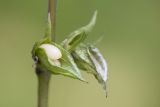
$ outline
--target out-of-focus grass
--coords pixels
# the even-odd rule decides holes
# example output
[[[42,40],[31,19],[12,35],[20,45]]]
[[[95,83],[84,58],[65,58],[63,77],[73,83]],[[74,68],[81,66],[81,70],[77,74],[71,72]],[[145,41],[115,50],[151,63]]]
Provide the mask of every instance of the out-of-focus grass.
[[[50,107],[93,107],[101,106],[102,107],[159,107],[160,105],[159,101],[160,95],[159,91],[160,89],[159,80],[160,72],[159,64],[160,58],[159,53],[160,55],[160,20],[159,22],[160,14],[159,0],[133,0],[135,1],[127,0],[103,0],[99,1],[87,0],[59,0],[58,6],[57,23],[57,34],[56,41],[59,42],[63,40],[68,33],[88,23],[93,13],[96,8],[99,12],[96,26],[92,33],[89,36],[87,42],[91,43],[101,36],[105,38],[97,45],[104,54],[108,62],[109,72],[109,79],[108,83],[109,95],[106,101],[102,88],[93,77],[83,73],[85,77],[89,82],[89,84],[85,84],[78,81],[63,77],[64,76],[53,76],[50,89]],[[12,1],[10,0],[6,1],[2,0],[0,2],[0,57],[0,107],[35,107],[36,105],[37,83],[36,76],[32,67],[33,61],[32,62],[30,51],[35,41],[43,37],[44,27],[47,13],[47,1],[39,0],[30,0],[26,1],[16,0]]]

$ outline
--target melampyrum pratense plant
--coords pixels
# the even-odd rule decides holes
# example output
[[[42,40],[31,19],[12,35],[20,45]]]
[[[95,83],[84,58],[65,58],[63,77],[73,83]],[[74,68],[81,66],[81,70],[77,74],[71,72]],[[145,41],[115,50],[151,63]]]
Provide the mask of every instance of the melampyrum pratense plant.
[[[107,76],[107,65],[105,60],[103,56],[100,52],[98,48],[91,44],[87,44],[84,42],[89,33],[93,28],[95,25],[96,21],[97,11],[95,11],[93,16],[89,24],[69,34],[64,41],[63,41],[59,44],[56,43],[51,40],[51,27],[50,14],[48,14],[48,21],[44,38],[36,42],[32,50],[32,57],[35,63],[36,70],[50,73],[54,75],[62,75],[76,79],[77,79],[83,82],[87,81],[82,77],[81,72],[83,71],[93,75],[103,87],[105,91],[107,96],[106,86]]]

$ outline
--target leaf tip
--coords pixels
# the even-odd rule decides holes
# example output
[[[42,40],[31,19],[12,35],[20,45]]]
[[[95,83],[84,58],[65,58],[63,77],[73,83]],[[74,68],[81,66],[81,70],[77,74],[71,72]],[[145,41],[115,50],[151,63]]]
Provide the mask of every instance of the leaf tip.
[[[86,32],[90,32],[93,28],[95,26],[97,17],[98,11],[96,10],[93,15],[92,18],[89,23],[86,27]]]

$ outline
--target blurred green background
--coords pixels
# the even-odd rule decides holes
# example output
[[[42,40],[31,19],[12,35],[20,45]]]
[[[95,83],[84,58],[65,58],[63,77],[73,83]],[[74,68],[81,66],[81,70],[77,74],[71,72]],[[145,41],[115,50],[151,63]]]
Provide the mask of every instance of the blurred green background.
[[[160,0],[58,0],[58,5],[56,41],[60,42],[72,31],[88,23],[95,9],[99,12],[96,26],[92,33],[89,36],[87,42],[91,43],[97,40],[100,36],[104,37],[102,41],[97,44],[101,51],[104,55],[108,62],[109,72],[109,76],[108,87],[109,95],[106,101],[102,88],[93,77],[93,76],[83,73],[84,77],[89,81],[89,84],[85,84],[77,80],[75,80],[61,76],[53,76],[52,78],[50,90],[50,99],[49,103],[50,107],[160,107],[160,55]],[[0,0],[0,75],[0,107],[36,107],[37,93],[37,79],[32,66],[33,64],[30,53],[34,42],[43,37],[47,12],[47,0]]]

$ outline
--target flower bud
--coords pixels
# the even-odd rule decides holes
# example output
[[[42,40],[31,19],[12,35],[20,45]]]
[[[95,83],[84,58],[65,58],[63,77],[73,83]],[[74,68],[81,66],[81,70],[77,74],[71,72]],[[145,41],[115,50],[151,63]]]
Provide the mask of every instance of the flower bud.
[[[61,58],[62,56],[62,52],[61,54],[60,48],[59,50],[56,46],[49,44],[43,44],[39,47],[45,50],[46,54],[47,55],[49,59],[53,60],[57,60]]]

